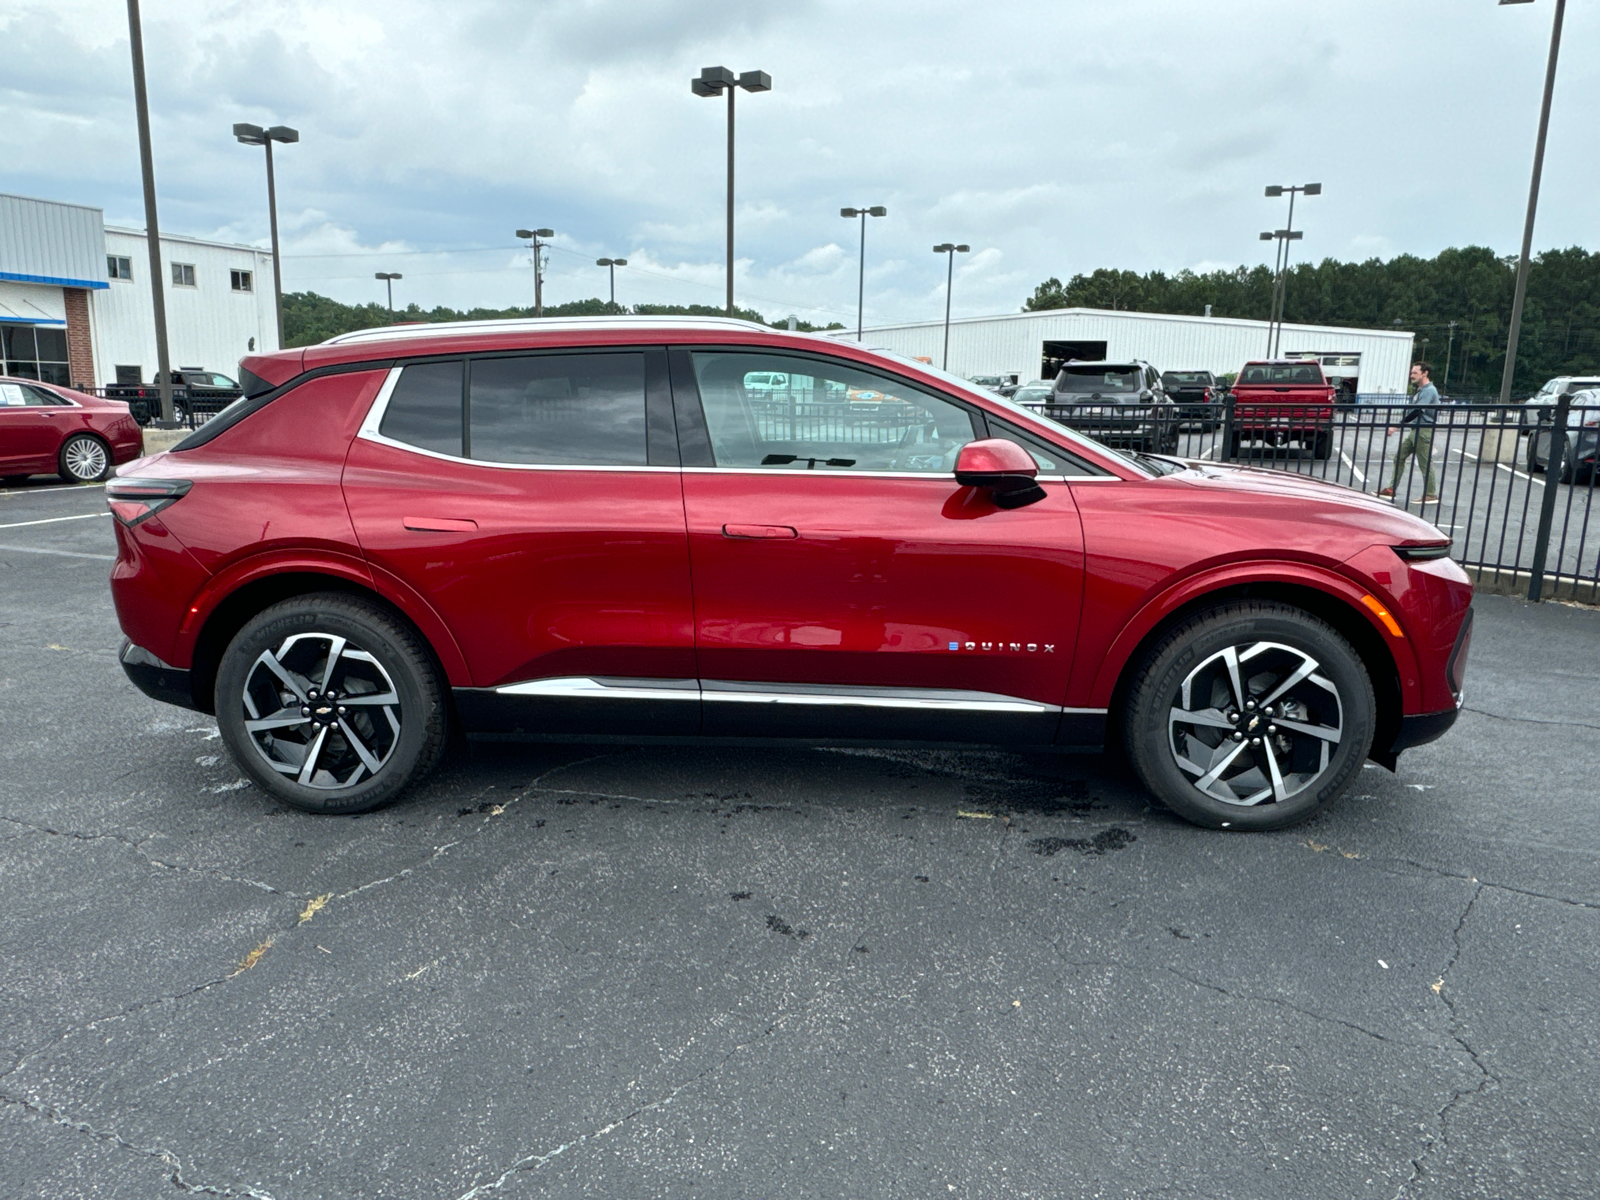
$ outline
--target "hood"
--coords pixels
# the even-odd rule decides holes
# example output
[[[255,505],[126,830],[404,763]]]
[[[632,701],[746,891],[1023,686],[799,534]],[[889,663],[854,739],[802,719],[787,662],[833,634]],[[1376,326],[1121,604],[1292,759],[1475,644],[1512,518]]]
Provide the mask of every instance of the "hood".
[[[1300,520],[1313,512],[1331,523],[1367,531],[1394,544],[1451,540],[1437,527],[1415,515],[1384,500],[1351,487],[1286,471],[1186,460],[1184,471],[1168,478],[1185,481],[1192,486],[1259,499],[1262,504],[1281,504]]]

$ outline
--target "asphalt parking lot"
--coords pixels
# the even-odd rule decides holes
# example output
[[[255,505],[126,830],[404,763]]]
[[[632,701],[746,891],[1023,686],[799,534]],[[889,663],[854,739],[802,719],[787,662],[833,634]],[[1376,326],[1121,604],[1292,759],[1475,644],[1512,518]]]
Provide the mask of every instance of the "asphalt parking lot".
[[[495,1196],[894,1197],[1593,1197],[1600,1182],[1600,715],[1600,611],[1480,596],[1466,712],[1444,741],[1405,754],[1397,776],[1370,766],[1346,800],[1313,824],[1272,836],[1204,833],[1152,808],[1126,771],[1102,758],[963,753],[562,747],[457,749],[429,784],[386,811],[354,819],[314,818],[280,808],[241,781],[208,719],[147,700],[124,680],[107,586],[112,534],[99,490],[40,487],[0,498],[0,1197],[139,1198],[169,1195],[479,1199]]]

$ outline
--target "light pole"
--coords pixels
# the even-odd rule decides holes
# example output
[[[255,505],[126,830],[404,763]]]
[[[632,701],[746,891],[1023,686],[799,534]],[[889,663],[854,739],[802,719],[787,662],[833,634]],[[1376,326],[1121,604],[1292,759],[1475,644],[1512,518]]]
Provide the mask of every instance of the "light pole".
[[[267,128],[245,123],[238,123],[233,126],[234,137],[242,144],[263,146],[265,150],[269,208],[269,217],[273,262],[274,292],[278,347],[283,348],[284,337],[279,240],[275,196],[275,187],[272,142],[298,143],[299,132],[283,125]]]
[[[723,92],[727,94],[727,173],[726,230],[726,313],[730,317],[734,316],[734,203],[735,91],[740,88],[750,92],[771,91],[771,77],[763,71],[745,71],[737,76],[729,69],[718,66],[703,69],[699,77],[691,81],[691,89],[696,96],[711,97]]]
[[[1524,231],[1516,278],[1500,395],[1501,405],[1509,405],[1531,256],[1531,248],[1550,110],[1564,16],[1565,0],[1556,0],[1547,66]],[[1501,5],[1527,3],[1532,0],[1500,0]]]
[[[948,370],[948,352],[951,305],[951,293],[953,282],[953,263],[954,253],[968,253],[971,247],[965,244],[943,243],[932,248],[935,253],[944,253],[948,255],[947,272],[946,309],[944,325],[944,343],[942,369]]]
[[[596,265],[608,268],[610,277],[610,304],[613,310],[616,306],[615,297],[615,267],[620,266],[626,266],[628,261],[626,258],[612,258],[604,257],[596,260]]]
[[[386,282],[388,297],[388,307],[391,324],[393,324],[392,281],[403,278],[402,273],[376,272],[375,278]]]
[[[160,244],[144,64],[141,23],[138,0],[127,0],[137,125],[140,151],[157,356],[157,379],[161,428],[176,428],[172,396]]]
[[[858,278],[858,342],[862,340],[862,334],[864,290],[864,253],[866,220],[868,216],[881,217],[886,216],[886,206],[872,206],[860,208],[841,207],[840,216],[846,218],[860,218],[861,227]]]
[[[1269,309],[1268,335],[1266,353],[1268,360],[1273,357],[1273,334],[1279,303],[1281,280],[1281,265],[1285,264],[1287,243],[1292,240],[1300,240],[1303,236],[1302,232],[1283,229],[1273,231],[1264,231],[1259,235],[1262,241],[1277,240],[1272,293]]]
[[[1282,235],[1282,264],[1279,271],[1279,282],[1276,291],[1277,310],[1275,318],[1277,336],[1268,357],[1274,357],[1281,348],[1281,329],[1286,293],[1289,252],[1288,241],[1299,240],[1300,236],[1293,231],[1293,213],[1296,193],[1304,193],[1307,197],[1321,195],[1322,187],[1321,183],[1310,183],[1305,185],[1282,186],[1270,185],[1265,188],[1265,195],[1270,198],[1281,196],[1287,192],[1289,196],[1288,220],[1285,229],[1277,232]]]
[[[554,236],[554,231],[548,227],[535,230],[517,229],[514,235],[520,239],[529,240],[533,250],[533,261],[535,272],[535,317],[542,317],[542,279],[543,263],[542,252],[545,244],[544,240]]]

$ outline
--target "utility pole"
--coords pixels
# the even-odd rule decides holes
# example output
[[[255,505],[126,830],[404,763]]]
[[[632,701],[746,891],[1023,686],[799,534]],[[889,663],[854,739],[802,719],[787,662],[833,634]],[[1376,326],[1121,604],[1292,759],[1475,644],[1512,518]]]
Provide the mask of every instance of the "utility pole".
[[[137,122],[142,173],[150,275],[157,349],[157,379],[162,428],[177,428],[173,404],[159,232],[143,53],[141,23],[138,0],[127,0]]]
[[[1531,248],[1551,104],[1564,16],[1565,0],[1556,0],[1531,181],[1522,243],[1517,272],[1500,395],[1500,405],[1509,405],[1514,372],[1531,257]],[[1502,4],[1527,2],[1527,0],[1501,0]]]
[[[521,239],[530,240],[533,251],[533,262],[535,273],[535,317],[542,317],[542,279],[543,263],[542,252],[545,244],[543,240],[554,237],[554,231],[548,227],[535,230],[519,229],[515,231],[515,236]]]

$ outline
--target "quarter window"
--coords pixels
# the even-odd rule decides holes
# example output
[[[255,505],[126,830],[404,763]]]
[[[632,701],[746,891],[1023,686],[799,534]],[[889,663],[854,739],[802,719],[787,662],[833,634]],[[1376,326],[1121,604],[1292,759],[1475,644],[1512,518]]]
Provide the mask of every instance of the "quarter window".
[[[610,466],[643,466],[648,462],[644,359],[643,353],[574,353],[472,360],[469,393],[469,456],[482,461],[518,464]]]
[[[692,357],[715,462],[719,467],[838,471],[843,470],[949,474],[960,447],[980,436],[972,413],[955,403],[928,394],[903,381],[872,373],[842,362],[744,352],[696,352]]]
[[[230,270],[231,289],[236,292],[253,292],[253,275],[252,271]]]
[[[419,448],[453,456],[462,456],[463,362],[455,361],[412,365],[404,368],[387,404],[379,429],[383,436]]]
[[[174,286],[196,287],[195,265],[191,264],[171,262],[172,282]]]

